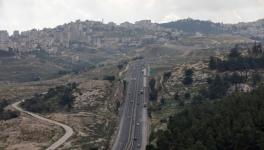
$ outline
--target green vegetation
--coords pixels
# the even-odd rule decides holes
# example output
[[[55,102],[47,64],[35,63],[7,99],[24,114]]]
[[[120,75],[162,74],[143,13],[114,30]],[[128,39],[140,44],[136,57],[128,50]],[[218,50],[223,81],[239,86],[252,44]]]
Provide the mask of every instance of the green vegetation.
[[[111,82],[115,80],[116,79],[115,76],[111,75],[105,75],[103,78],[103,80],[107,80]]]
[[[221,98],[225,96],[226,96],[228,89],[233,85],[245,83],[248,81],[248,77],[247,77],[236,72],[233,73],[226,74],[220,75],[216,75],[216,76],[212,78],[208,78],[207,81],[208,87],[205,89],[200,90],[199,93],[203,100],[204,99],[211,99],[209,100]],[[256,80],[260,81],[262,79],[258,78],[254,80]],[[257,74],[256,75],[257,77]]]
[[[211,57],[209,61],[208,68],[214,70],[220,71],[214,76],[207,79],[207,88],[202,89],[199,93],[198,97],[202,99],[209,99],[209,100],[222,98],[227,95],[227,92],[230,87],[239,84],[245,84],[250,85],[255,88],[262,80],[262,76],[258,70],[263,69],[264,65],[264,56],[262,50],[261,44],[257,44],[255,43],[252,49],[247,52],[249,53],[242,55],[239,47],[237,44],[230,52],[227,58],[223,60],[219,58],[215,57]]]
[[[156,101],[158,96],[158,91],[155,87],[156,83],[156,80],[153,78],[152,77],[149,81],[149,99],[152,101]]]
[[[168,80],[171,76],[172,72],[170,71],[166,72],[163,74],[163,76],[164,82]]]
[[[219,33],[223,32],[221,26],[223,26],[219,23],[214,23],[210,21],[205,21],[190,19],[182,19],[184,20],[179,20],[175,22],[172,22],[161,24],[162,27],[175,29],[190,33],[194,33],[198,32],[202,33],[211,34]]]
[[[158,109],[150,109],[151,113],[153,126],[150,138],[150,145],[146,148],[149,150],[208,150],[259,150],[264,149],[264,132],[263,128],[264,112],[264,88],[263,83],[264,55],[261,44],[255,43],[251,49],[243,48],[243,46],[236,45],[224,58],[218,57],[211,57],[208,66],[209,70],[201,65],[195,65],[197,72],[195,73],[190,69],[185,69],[183,76],[181,80],[182,84],[175,85],[170,83],[171,81],[165,86],[173,95],[167,92],[163,88],[162,98],[160,104],[152,104]],[[169,75],[164,73],[163,75],[165,83]],[[167,106],[171,106],[172,109],[168,113]],[[249,93],[239,93],[242,92],[248,92],[254,90]]]
[[[264,149],[264,132],[263,128],[264,124],[264,87],[260,87],[260,88],[250,93],[244,94],[239,94],[222,99],[221,101],[209,102],[204,103],[198,106],[191,106],[180,113],[170,117],[167,130],[163,131],[158,131],[157,135],[157,144],[148,146],[147,150],[208,150],[259,150]]]
[[[127,60],[123,60],[121,61],[117,64],[117,68],[120,70],[122,70],[128,63],[128,61]]]
[[[230,86],[230,83],[226,80],[220,76],[218,74],[214,79],[210,81],[209,79],[208,84],[209,82],[208,89],[208,95],[210,99],[214,99],[223,97],[224,96],[225,96],[227,91]]]
[[[21,104],[22,107],[29,111],[39,113],[46,113],[60,111],[70,111],[71,109],[75,98],[73,94],[76,90],[77,92],[77,84],[75,83],[71,83],[64,86],[57,86],[59,87],[49,89],[49,91],[45,94],[35,95],[33,98],[29,99],[22,103]]]
[[[235,48],[231,49],[228,59],[224,60],[221,59],[216,57],[211,57],[209,63],[209,68],[213,70],[224,71],[237,71],[253,69],[264,69],[264,55],[261,44],[255,44],[252,49],[253,50],[248,51],[248,55],[244,56],[239,52],[239,48],[237,45]]]
[[[252,79],[253,85],[255,86],[262,81],[262,75],[261,77],[260,73],[256,72],[254,74],[253,72]]]
[[[193,73],[194,73],[192,69],[186,69],[185,71],[185,75],[183,81],[181,82],[185,85],[191,85],[193,82]]]
[[[245,84],[250,85],[250,82],[252,87],[255,87],[260,84],[262,80],[262,76],[258,73],[257,72],[252,75],[252,77],[247,77],[249,76],[242,75],[236,72],[227,74],[229,73],[221,74],[223,75],[217,74],[215,77],[211,77],[207,79],[207,85],[199,90],[197,95],[193,98],[193,101],[197,101],[195,103],[198,101],[205,100],[213,100],[222,98],[228,95],[228,93],[227,93],[230,88],[230,87],[235,86],[241,84]]]
[[[17,112],[9,110],[5,110],[5,106],[6,107],[10,104],[5,100],[1,100],[0,103],[0,120],[7,120],[18,117],[19,114]]]

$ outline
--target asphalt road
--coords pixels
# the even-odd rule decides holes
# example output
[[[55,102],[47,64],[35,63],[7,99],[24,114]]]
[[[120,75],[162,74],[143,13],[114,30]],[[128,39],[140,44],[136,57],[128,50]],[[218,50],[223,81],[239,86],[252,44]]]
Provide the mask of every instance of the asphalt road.
[[[130,67],[127,74],[128,83],[127,87],[126,96],[121,112],[121,117],[119,126],[118,131],[115,142],[111,150],[144,150],[147,143],[147,135],[148,137],[147,130],[147,109],[144,105],[144,101],[146,96],[146,92],[144,92],[143,84],[143,80],[144,76],[142,71],[144,68],[144,61],[138,61],[133,64]]]
[[[25,113],[32,116],[36,118],[44,121],[49,123],[57,125],[61,127],[65,130],[65,134],[59,139],[45,150],[54,150],[56,149],[65,143],[73,134],[73,129],[70,127],[66,125],[53,120],[48,119],[38,115],[24,110],[20,107],[19,106],[19,105],[22,101],[18,102],[17,102],[13,104],[12,103],[12,107],[23,113]]]

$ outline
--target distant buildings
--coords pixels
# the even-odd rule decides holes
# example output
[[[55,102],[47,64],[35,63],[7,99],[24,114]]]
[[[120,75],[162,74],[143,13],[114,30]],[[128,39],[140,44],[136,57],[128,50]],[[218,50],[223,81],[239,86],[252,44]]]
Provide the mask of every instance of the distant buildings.
[[[111,22],[107,24],[103,24],[102,22],[88,21],[81,22],[80,20],[75,21],[68,24],[60,25],[53,29],[48,29],[38,30],[34,29],[32,30],[19,33],[19,31],[14,31],[13,35],[9,36],[7,31],[0,31],[0,50],[6,50],[11,49],[16,50],[22,53],[31,51],[40,50],[44,50],[50,53],[56,53],[61,50],[66,49],[85,48],[89,48],[98,49],[98,48],[105,49],[103,48],[112,49],[123,50],[132,47],[139,47],[144,44],[148,44],[158,42],[164,42],[170,39],[172,35],[168,35],[168,29],[164,29],[148,20],[139,21],[134,24],[126,22],[120,25],[116,25],[115,23]],[[173,33],[174,36],[178,34]]]
[[[7,51],[8,50],[9,42],[9,35],[7,31],[0,31],[0,49],[3,50]]]

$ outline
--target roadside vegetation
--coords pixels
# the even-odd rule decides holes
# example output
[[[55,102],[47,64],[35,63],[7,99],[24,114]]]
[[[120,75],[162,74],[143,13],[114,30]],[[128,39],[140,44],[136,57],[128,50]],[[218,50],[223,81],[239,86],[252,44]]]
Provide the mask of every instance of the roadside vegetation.
[[[183,82],[184,85],[191,85],[193,82],[193,70],[191,69],[186,69],[185,72],[185,76],[182,82]]]
[[[23,108],[29,111],[37,113],[46,113],[62,111],[70,111],[73,105],[74,99],[75,98],[73,94],[76,91],[78,91],[76,83],[69,83],[69,84],[49,89],[47,93],[45,94],[40,94],[36,95],[33,97],[24,101],[21,105]]]

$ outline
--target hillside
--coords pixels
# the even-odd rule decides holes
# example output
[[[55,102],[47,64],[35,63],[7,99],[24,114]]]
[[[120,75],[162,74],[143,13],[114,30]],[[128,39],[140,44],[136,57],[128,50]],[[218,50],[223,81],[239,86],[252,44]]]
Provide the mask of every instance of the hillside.
[[[105,24],[101,22],[89,21],[81,21],[79,20],[58,26],[54,28],[46,28],[42,30],[32,30],[20,32],[16,31],[10,36],[7,31],[0,31],[1,38],[0,49],[0,81],[11,82],[23,82],[52,79],[60,77],[66,74],[75,73],[85,70],[89,70],[96,67],[111,63],[116,63],[121,59],[128,59],[138,54],[138,49],[143,49],[140,55],[149,56],[149,52],[144,50],[155,45],[159,47],[163,47],[168,45],[173,45],[171,51],[178,50],[183,51],[186,49],[187,54],[191,48],[192,51],[204,49],[226,49],[226,47],[238,43],[242,43],[253,42],[249,39],[257,40],[261,40],[264,34],[264,31],[260,30],[264,25],[262,20],[254,22],[235,24],[231,25],[191,19],[185,19],[177,21],[161,24],[152,23],[150,20],[137,21],[136,23],[123,23],[119,25],[112,23]],[[168,56],[178,56],[175,53],[170,51],[173,55]],[[155,58],[158,56],[154,56],[150,58]],[[162,52],[159,54],[165,54]],[[160,51],[164,50],[161,48]]]
[[[235,150],[246,149],[261,149],[261,143],[258,138],[263,134],[255,135],[254,133],[263,131],[255,124],[262,123],[261,117],[256,122],[256,114],[262,108],[251,108],[258,105],[262,107],[263,87],[263,65],[263,48],[260,42],[252,45],[243,44],[235,46],[226,52],[219,53],[211,57],[195,62],[188,62],[176,65],[168,69],[160,70],[156,75],[152,77],[149,84],[151,88],[150,93],[150,98],[149,115],[152,124],[149,149],[169,149],[173,150],[182,149],[231,149]],[[244,142],[245,139],[253,142]],[[252,125],[250,120],[254,120]]]
[[[146,150],[184,150],[188,149],[203,150],[228,150],[257,150],[263,149],[263,124],[264,88],[261,87],[256,90],[248,94],[241,94],[228,97],[222,100],[211,103],[210,102],[197,106],[193,106],[174,116],[170,117],[168,124],[168,129],[164,131],[159,131],[155,134],[157,137],[157,147],[153,146],[149,146]]]
[[[138,59],[144,59],[151,68],[151,82],[150,101],[148,109],[152,127],[151,144],[159,148],[158,141],[163,139],[156,138],[154,134],[165,134],[168,130],[169,119],[189,107],[206,103],[210,106],[210,101],[217,101],[241,87],[249,91],[257,87],[262,78],[258,76],[252,77],[261,74],[264,70],[259,70],[258,74],[252,72],[253,69],[263,69],[263,51],[258,55],[246,53],[255,42],[251,34],[260,36],[252,32],[255,27],[252,22],[245,26],[251,26],[252,30],[247,30],[242,34],[232,26],[206,21],[188,19],[159,25],[146,20],[133,23],[125,23],[118,25],[113,23],[105,24],[101,22],[85,21],[77,21],[58,26],[52,29],[32,30],[5,36],[0,44],[0,99],[7,99],[9,103],[25,99],[22,108],[42,115],[50,119],[67,124],[73,128],[75,132],[74,138],[69,140],[62,149],[74,148],[79,149],[106,149],[110,147],[112,138],[118,119],[118,110],[122,103],[124,86],[122,81],[125,71],[126,65]],[[3,119],[0,123],[0,127],[3,131],[0,135],[0,147],[14,149],[22,145],[34,145],[34,149],[46,147],[63,132],[58,128],[47,124],[35,125],[41,123],[24,114],[20,115],[7,109],[8,105],[3,105]],[[234,46],[241,43],[243,50],[238,57],[231,60],[228,55]],[[210,58],[216,60],[214,68],[209,69],[208,64]],[[251,71],[245,71],[241,62],[249,64]],[[33,138],[38,137],[38,131],[43,138]],[[8,136],[11,129],[13,136]],[[49,129],[46,136],[45,129]],[[11,125],[16,122],[18,126]],[[6,31],[0,33],[6,35]],[[251,57],[243,57],[247,54]],[[77,83],[72,85],[67,83]]]
[[[262,19],[252,22],[245,22],[234,24],[230,24],[216,23],[211,21],[207,21],[192,19],[188,18],[190,19],[184,19],[172,22],[164,23],[159,25],[165,28],[173,29],[187,33],[192,33],[192,34],[196,33],[209,34],[214,34],[231,33],[235,35],[241,35],[252,38],[252,39],[256,40],[263,41],[264,37],[264,29],[263,31],[264,24],[264,20]]]
[[[223,33],[223,24],[211,22],[212,21],[206,21],[191,19],[182,19],[184,20],[180,20],[173,22],[171,22],[160,24],[162,27],[175,29],[181,31],[189,33],[195,33],[197,32],[207,34],[214,34]]]
[[[115,80],[110,82],[104,78],[111,75],[118,77],[119,69],[114,65],[111,66],[105,66],[100,68],[96,68],[91,71],[84,71],[78,74],[72,74],[50,80],[29,82],[6,84],[1,84],[0,93],[1,101],[1,108],[5,111],[1,111],[0,126],[2,132],[0,134],[0,147],[3,149],[26,149],[43,149],[50,145],[60,137],[63,135],[63,130],[56,126],[34,118],[32,116],[22,113],[18,114],[10,109],[3,101],[5,99],[11,104],[15,101],[20,101],[25,98],[23,105],[25,108],[42,116],[68,125],[74,129],[74,138],[68,140],[62,149],[86,149],[99,148],[106,149],[109,147],[112,135],[116,126],[118,106],[122,103],[122,90],[123,92],[122,82]],[[77,83],[76,85],[69,83]]]

